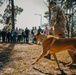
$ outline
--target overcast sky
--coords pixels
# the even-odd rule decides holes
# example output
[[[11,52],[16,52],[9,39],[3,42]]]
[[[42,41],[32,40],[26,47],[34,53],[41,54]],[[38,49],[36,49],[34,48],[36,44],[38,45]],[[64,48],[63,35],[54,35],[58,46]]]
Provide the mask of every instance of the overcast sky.
[[[46,18],[43,17],[44,15],[44,11],[45,13],[48,9],[43,1],[45,0],[14,0],[14,4],[20,6],[18,7],[22,7],[24,11],[19,15],[17,17],[17,22],[16,27],[25,29],[27,27],[31,29],[33,26],[37,26],[37,28],[40,24],[40,16],[38,15],[34,15],[37,14],[41,14],[42,15],[42,24],[45,23],[47,23],[48,22]],[[3,12],[4,7],[8,4],[5,3],[1,8],[0,6],[0,10],[2,10]],[[1,24],[0,27],[1,29]]]

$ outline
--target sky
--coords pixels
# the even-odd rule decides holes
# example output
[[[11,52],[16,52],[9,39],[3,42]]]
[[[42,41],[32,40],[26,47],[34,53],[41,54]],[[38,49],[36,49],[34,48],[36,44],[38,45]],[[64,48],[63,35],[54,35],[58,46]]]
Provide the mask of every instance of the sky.
[[[44,2],[43,1],[45,0],[14,0],[14,5],[18,5],[19,7],[23,8],[23,12],[19,15],[17,15],[17,24],[16,22],[15,27],[21,28],[24,29],[27,27],[30,29],[32,29],[33,26],[37,26],[37,29],[39,25],[40,27],[40,16],[38,15],[34,15],[37,14],[41,14],[42,16],[42,24],[47,23],[48,22],[46,18],[44,18],[44,14],[45,16],[44,11],[45,13],[48,9]],[[7,4],[6,2],[3,6],[2,4],[2,7],[0,7],[1,12],[3,13],[4,8],[5,8]],[[3,26],[4,25],[0,25],[0,30]]]

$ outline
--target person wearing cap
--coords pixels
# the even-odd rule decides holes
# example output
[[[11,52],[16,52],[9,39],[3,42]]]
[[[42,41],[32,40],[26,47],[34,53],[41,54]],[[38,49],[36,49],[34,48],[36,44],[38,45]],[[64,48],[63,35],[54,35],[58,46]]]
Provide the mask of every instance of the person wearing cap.
[[[57,2],[51,1],[49,5],[49,7],[51,10],[51,21],[50,26],[53,27],[54,27],[54,34],[55,36],[59,36],[61,38],[65,38],[65,31],[66,27],[65,29],[66,25],[66,20],[65,15],[62,8],[58,5],[55,3]]]

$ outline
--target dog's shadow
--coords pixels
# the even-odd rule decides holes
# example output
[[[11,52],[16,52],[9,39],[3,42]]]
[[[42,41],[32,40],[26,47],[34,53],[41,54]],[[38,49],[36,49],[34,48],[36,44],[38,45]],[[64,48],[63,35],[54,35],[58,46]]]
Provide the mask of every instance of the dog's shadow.
[[[33,69],[43,74],[50,75],[54,75],[50,73],[47,73],[41,70],[34,67],[33,68]]]
[[[59,62],[61,63],[65,66],[69,67],[69,69],[76,69],[76,63],[74,63],[70,64],[69,62],[67,63],[60,61]]]
[[[74,64],[66,65],[70,68],[68,69],[76,69],[76,63]]]
[[[60,64],[61,63],[65,66],[63,67],[67,66],[71,69],[76,69],[76,63],[70,64],[70,62],[66,62],[68,63],[58,60]],[[47,55],[46,57],[45,55],[45,58],[51,60],[51,61],[55,61],[55,59],[51,59],[50,56],[51,55]]]
[[[4,48],[2,45],[2,50],[0,52],[0,68],[3,68],[6,64],[6,63],[10,61],[10,56],[12,55],[12,51],[15,45],[16,44],[11,44],[11,43],[6,47]],[[7,45],[6,43],[5,45]]]
[[[41,70],[34,67],[33,68],[33,69],[43,74],[49,75],[53,75],[53,74],[45,72],[44,72]],[[62,70],[60,70],[61,74],[56,74],[59,75],[68,75]],[[57,70],[57,69],[56,68],[56,70]]]
[[[59,75],[68,75],[62,70],[60,70],[61,74],[56,74]]]

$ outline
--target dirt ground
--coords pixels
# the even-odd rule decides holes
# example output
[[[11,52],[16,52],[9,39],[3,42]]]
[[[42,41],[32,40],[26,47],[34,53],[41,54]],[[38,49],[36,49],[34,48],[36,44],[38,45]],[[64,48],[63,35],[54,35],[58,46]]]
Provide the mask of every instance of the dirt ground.
[[[6,43],[0,43],[0,75],[76,75],[76,64],[68,65],[72,60],[71,59],[67,52],[68,51],[63,51],[56,54],[59,61],[60,66],[62,70],[60,71],[57,66],[57,64],[52,55],[51,56],[51,60],[46,58],[42,58],[39,62],[33,65],[32,64],[40,55],[42,52],[42,47],[41,45],[31,44],[27,44],[23,43],[21,44],[17,44],[11,43],[13,44],[9,43],[10,44]]]

